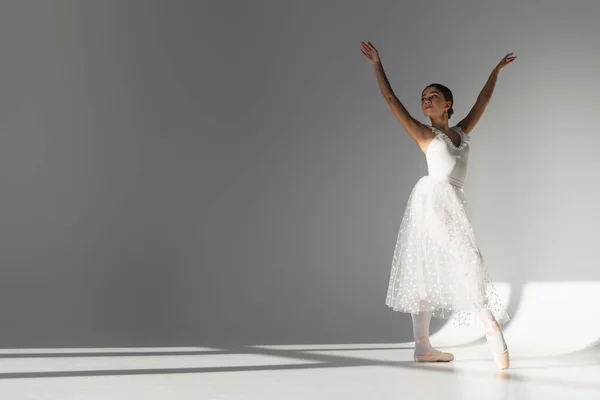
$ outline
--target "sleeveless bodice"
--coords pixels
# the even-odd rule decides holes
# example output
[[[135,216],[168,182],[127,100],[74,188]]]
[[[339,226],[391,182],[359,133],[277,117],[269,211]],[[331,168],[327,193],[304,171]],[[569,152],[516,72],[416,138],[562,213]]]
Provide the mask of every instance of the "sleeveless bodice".
[[[468,135],[465,134],[460,127],[457,126],[450,128],[460,134],[461,142],[459,146],[455,146],[451,140],[445,133],[438,129],[430,126],[431,129],[436,135],[426,151],[426,157],[428,169],[428,175],[434,178],[448,182],[459,187],[463,186],[465,182],[469,152]]]

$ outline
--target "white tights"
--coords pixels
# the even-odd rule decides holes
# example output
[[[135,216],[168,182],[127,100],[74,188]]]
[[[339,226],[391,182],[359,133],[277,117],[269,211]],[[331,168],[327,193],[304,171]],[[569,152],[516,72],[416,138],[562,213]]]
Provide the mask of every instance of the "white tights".
[[[439,351],[432,347],[429,341],[429,327],[431,319],[431,312],[421,311],[417,314],[411,314],[413,323],[413,330],[415,341],[415,355],[423,355],[435,353],[439,353]],[[488,342],[494,352],[500,354],[506,349],[506,344],[502,333],[495,319],[491,313],[487,308],[482,308],[479,314],[485,328]]]
[[[429,327],[431,319],[431,312],[421,311],[417,314],[411,314],[413,323],[413,330],[415,341],[415,350],[414,352],[415,356],[421,356],[431,354],[440,353],[438,350],[433,348],[429,342]]]
[[[497,322],[489,310],[484,307],[480,312],[480,317],[484,325],[486,333],[486,337],[489,345],[494,353],[498,354],[502,354],[507,348],[506,342],[505,342],[502,331],[499,326]]]

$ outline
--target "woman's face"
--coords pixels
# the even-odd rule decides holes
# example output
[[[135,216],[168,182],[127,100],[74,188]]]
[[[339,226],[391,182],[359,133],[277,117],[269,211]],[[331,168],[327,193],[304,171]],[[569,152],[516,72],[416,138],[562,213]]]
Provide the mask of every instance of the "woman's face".
[[[433,118],[437,118],[442,116],[452,105],[450,101],[446,101],[443,96],[441,92],[435,87],[428,87],[423,91],[421,99],[421,107],[423,112],[426,117]]]

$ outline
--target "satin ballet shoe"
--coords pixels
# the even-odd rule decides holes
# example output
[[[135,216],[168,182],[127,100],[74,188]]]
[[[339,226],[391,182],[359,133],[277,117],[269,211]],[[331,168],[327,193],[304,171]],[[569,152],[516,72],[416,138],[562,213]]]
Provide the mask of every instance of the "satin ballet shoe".
[[[504,370],[504,369],[508,369],[510,366],[510,361],[509,352],[507,348],[503,353],[499,355],[495,353],[493,353],[493,355],[495,362],[499,369]]]
[[[415,343],[428,345],[429,349],[428,353],[420,355],[414,355],[414,362],[448,362],[453,361],[454,357],[452,353],[441,352],[434,349],[429,342],[428,338],[421,338],[416,340]]]
[[[484,324],[486,331],[486,339],[491,351],[495,362],[497,366],[500,370],[508,369],[510,366],[510,358],[508,349],[506,346],[502,332],[497,322],[493,318],[485,321]],[[495,351],[494,346],[491,339],[493,335],[500,335],[503,344],[504,349],[500,352]]]

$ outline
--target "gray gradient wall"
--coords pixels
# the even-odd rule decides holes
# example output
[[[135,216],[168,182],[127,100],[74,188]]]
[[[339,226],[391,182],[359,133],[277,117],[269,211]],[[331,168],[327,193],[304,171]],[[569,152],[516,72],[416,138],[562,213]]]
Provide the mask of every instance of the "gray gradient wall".
[[[15,347],[374,342],[411,340],[410,316],[391,312],[384,304],[393,248],[405,203],[414,183],[427,171],[423,156],[390,112],[377,89],[374,73],[359,51],[359,42],[367,39],[377,46],[395,91],[412,114],[423,121],[418,99],[425,84],[442,82],[454,90],[456,121],[466,114],[495,64],[509,51],[520,57],[502,73],[490,107],[472,135],[472,156],[466,190],[478,239],[496,280],[510,282],[516,292],[511,311],[517,308],[519,286],[530,281],[598,280],[596,233],[600,195],[597,185],[599,133],[595,118],[598,113],[599,3],[595,1],[497,1],[348,2],[344,1],[311,2],[131,1],[12,1],[0,3],[0,322],[0,347]]]

